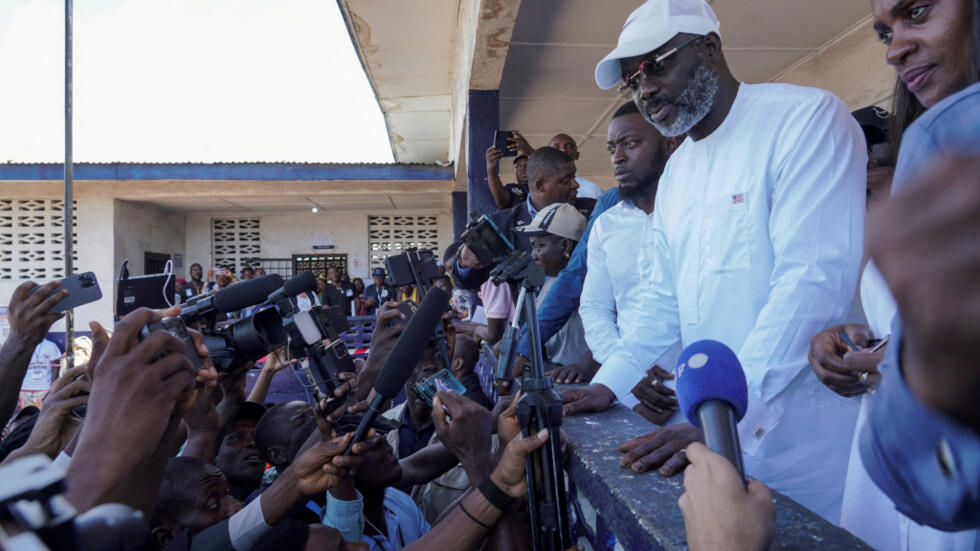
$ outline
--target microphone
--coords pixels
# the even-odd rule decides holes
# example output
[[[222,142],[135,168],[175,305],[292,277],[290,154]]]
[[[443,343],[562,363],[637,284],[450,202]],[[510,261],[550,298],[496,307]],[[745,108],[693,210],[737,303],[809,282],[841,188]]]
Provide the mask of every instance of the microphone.
[[[354,443],[362,441],[375,419],[381,412],[382,404],[387,400],[394,398],[413,372],[438,324],[450,299],[450,294],[433,285],[425,295],[417,309],[410,319],[385,362],[374,384],[375,396],[356,429],[350,446],[344,453],[348,456]]]
[[[706,445],[709,449],[726,457],[735,467],[744,483],[745,479],[744,467],[737,429],[737,423],[744,416],[748,406],[748,392],[746,378],[736,354],[724,344],[714,340],[702,340],[689,344],[678,357],[676,389],[680,407],[690,423],[702,430]]]
[[[221,313],[229,313],[264,302],[269,293],[282,286],[282,277],[276,274],[272,274],[250,280],[242,281],[233,284],[224,289],[197,302],[183,310],[180,315],[186,324]]]
[[[307,270],[300,273],[287,281],[279,288],[267,295],[267,303],[276,303],[285,298],[294,297],[304,292],[315,289],[317,285],[317,279],[311,271]]]

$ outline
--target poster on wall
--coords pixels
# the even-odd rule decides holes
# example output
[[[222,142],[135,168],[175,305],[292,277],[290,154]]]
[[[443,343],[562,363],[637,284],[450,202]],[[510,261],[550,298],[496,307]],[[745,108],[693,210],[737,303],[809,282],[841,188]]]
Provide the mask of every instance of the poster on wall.
[[[366,255],[353,254],[349,258],[350,273],[357,277],[363,277],[367,275],[367,269],[368,263]]]
[[[172,257],[173,261],[173,269],[181,269],[184,267],[183,264],[184,261],[182,253],[173,253]]]
[[[315,250],[330,250],[334,249],[336,245],[335,238],[332,232],[317,234],[313,234],[313,243],[312,248]]]

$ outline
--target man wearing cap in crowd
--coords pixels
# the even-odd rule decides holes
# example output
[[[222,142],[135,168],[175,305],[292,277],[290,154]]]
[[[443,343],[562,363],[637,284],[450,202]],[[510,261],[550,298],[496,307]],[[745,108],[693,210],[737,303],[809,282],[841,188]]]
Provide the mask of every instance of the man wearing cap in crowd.
[[[604,363],[587,391],[566,396],[570,412],[605,409],[616,397],[630,407],[637,402],[630,391],[653,361],[672,346],[709,338],[722,342],[737,352],[749,385],[749,409],[738,428],[747,473],[835,523],[839,517],[847,458],[857,405],[823,387],[807,366],[808,337],[843,319],[854,296],[861,261],[867,156],[860,128],[841,101],[826,91],[787,84],[741,84],[731,73],[723,56],[718,19],[705,0],[650,0],[629,15],[616,48],[595,67],[596,82],[603,90],[617,87],[636,104],[644,118],[666,136],[687,136],[668,161],[656,195],[654,215],[643,231],[636,256],[646,271],[637,290],[637,316],[623,324],[626,353]],[[625,445],[623,463],[638,471],[687,463],[683,449],[700,434],[690,424],[669,425]]]
[[[585,231],[587,224],[586,217],[573,206],[567,203],[555,203],[541,210],[529,224],[519,229],[530,239],[532,259],[545,274],[545,282],[538,294],[537,302],[539,306],[550,290],[559,272],[567,266],[573,250]],[[592,366],[592,355],[586,343],[583,323],[576,310],[561,330],[544,343],[544,357],[554,364],[565,366],[585,364]]]
[[[376,315],[379,306],[389,300],[394,300],[394,293],[392,288],[385,283],[386,272],[384,268],[378,267],[373,269],[372,274],[373,283],[365,288],[363,296],[365,308],[367,315]]]

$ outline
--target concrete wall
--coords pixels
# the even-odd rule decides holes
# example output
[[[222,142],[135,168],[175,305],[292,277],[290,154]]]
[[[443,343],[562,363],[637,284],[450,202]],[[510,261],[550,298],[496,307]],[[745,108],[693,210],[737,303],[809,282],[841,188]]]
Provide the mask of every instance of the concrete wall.
[[[131,275],[145,275],[144,252],[171,254],[185,254],[185,225],[184,214],[171,210],[158,207],[152,204],[121,200],[116,200],[114,218],[114,265],[118,268],[124,259],[129,259],[128,267]],[[187,265],[181,268],[175,268],[176,277],[184,277]]]
[[[111,327],[112,321],[112,301],[115,297],[114,236],[113,224],[105,222],[115,220],[115,200],[98,186],[84,186],[76,191],[76,256],[78,260],[74,265],[76,273],[91,271],[95,273],[103,293],[103,300],[75,309],[76,320],[75,327],[77,331],[88,331],[88,321],[97,321]],[[48,199],[61,197],[61,191],[50,186],[39,187],[36,191],[5,186],[0,189],[0,196],[21,199]],[[7,305],[14,290],[24,280],[0,280],[0,305]],[[53,325],[52,331],[65,331],[65,325],[62,320]]]
[[[261,258],[289,258],[294,254],[325,254],[329,253],[348,254],[349,264],[357,254],[369,261],[368,228],[368,216],[373,214],[382,215],[437,215],[439,220],[439,232],[440,254],[452,242],[453,236],[451,212],[447,210],[414,210],[401,209],[393,211],[377,212],[293,212],[255,214],[261,221]],[[211,263],[211,218],[216,217],[228,217],[229,213],[195,213],[186,215],[186,266],[198,261],[207,270]],[[313,250],[313,238],[315,234],[332,234],[336,245],[334,250]],[[369,278],[369,270],[366,266],[359,270],[350,264],[349,268],[352,277]],[[246,216],[240,212],[235,216]]]
[[[872,21],[869,15],[860,21],[823,48],[773,77],[772,81],[789,83],[826,89],[839,97],[852,111],[872,104],[891,110],[891,97],[896,78],[895,70],[885,62],[886,47],[879,41],[872,28]]]

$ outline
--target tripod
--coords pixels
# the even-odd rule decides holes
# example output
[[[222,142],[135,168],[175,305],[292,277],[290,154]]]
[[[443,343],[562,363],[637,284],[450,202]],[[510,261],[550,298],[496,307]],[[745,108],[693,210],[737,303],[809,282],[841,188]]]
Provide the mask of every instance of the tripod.
[[[544,282],[544,274],[526,251],[515,251],[493,269],[491,276],[494,283],[519,282],[521,286],[514,323],[509,327],[497,371],[497,379],[509,378],[509,371],[513,361],[521,314],[527,323],[530,346],[530,362],[522,375],[522,395],[517,407],[518,418],[525,438],[545,428],[550,436],[544,446],[527,457],[526,469],[533,549],[537,551],[564,551],[572,545],[569,530],[568,511],[561,452],[560,429],[562,422],[562,401],[553,387],[552,379],[544,375],[544,364],[536,308],[537,293]]]

